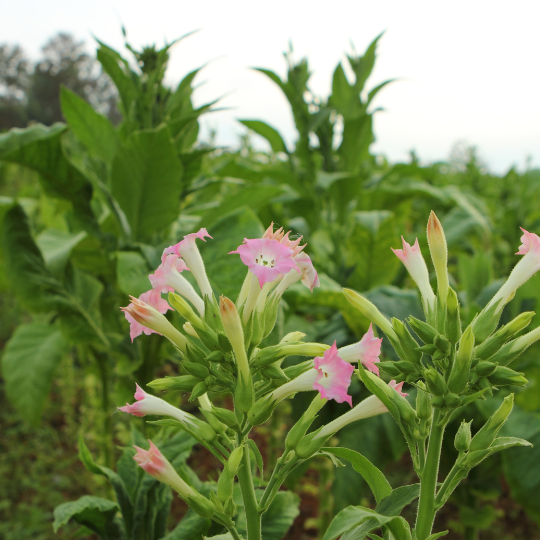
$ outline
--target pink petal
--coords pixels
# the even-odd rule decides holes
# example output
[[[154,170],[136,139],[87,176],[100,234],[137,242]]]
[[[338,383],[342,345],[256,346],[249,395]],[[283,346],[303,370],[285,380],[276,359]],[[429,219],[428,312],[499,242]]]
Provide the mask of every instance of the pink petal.
[[[408,396],[408,394],[402,392],[402,389],[404,382],[397,384],[395,380],[391,380],[388,384],[388,386],[392,388],[402,396],[404,397]]]
[[[354,370],[353,366],[341,358],[338,353],[335,341],[331,348],[326,351],[322,358],[317,356],[314,360],[315,369],[317,369],[318,374],[312,387],[319,391],[322,397],[326,399],[333,399],[339,403],[346,401],[352,408],[352,398],[347,394],[347,390],[350,384],[352,374]]]
[[[522,235],[521,239],[522,245],[520,245],[517,255],[524,255],[528,253],[531,249],[536,251],[540,251],[540,237],[533,233],[531,233],[520,227],[524,234]]]
[[[198,238],[206,242],[205,237],[212,238],[207,231],[206,228],[201,228],[198,232],[189,234],[184,236],[182,241],[174,245],[169,247],[164,250],[164,254],[174,254],[182,257],[182,249],[189,243],[196,242],[194,241]]]
[[[379,357],[381,352],[381,345],[384,338],[375,338],[371,322],[368,331],[362,338],[358,344],[359,352],[360,356],[359,360],[366,368],[375,373],[378,374],[379,372],[378,368],[374,365],[380,361]]]

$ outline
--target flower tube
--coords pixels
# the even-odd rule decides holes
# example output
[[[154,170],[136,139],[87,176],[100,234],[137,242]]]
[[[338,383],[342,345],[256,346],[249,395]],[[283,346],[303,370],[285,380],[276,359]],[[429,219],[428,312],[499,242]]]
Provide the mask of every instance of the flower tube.
[[[183,240],[176,244],[165,249],[163,254],[174,254],[184,259],[189,269],[192,273],[198,284],[202,295],[212,298],[213,292],[206,273],[204,262],[198,249],[196,243],[197,238],[206,241],[205,237],[212,238],[205,228],[201,228],[198,232],[185,235]]]
[[[379,374],[379,370],[376,365],[380,360],[381,346],[383,338],[375,338],[371,322],[367,332],[359,342],[340,348],[338,352],[341,358],[347,362],[359,362],[365,366],[366,368],[374,373]]]

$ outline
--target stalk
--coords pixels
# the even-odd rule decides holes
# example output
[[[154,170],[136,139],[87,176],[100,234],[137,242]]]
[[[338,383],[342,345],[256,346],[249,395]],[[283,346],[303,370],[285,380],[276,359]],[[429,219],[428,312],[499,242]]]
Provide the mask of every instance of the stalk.
[[[238,477],[245,508],[247,527],[247,540],[262,540],[261,531],[261,516],[259,512],[251,471],[249,452],[247,447],[243,453],[241,465],[238,471]]]
[[[427,540],[431,533],[436,511],[435,500],[435,496],[439,465],[445,425],[439,425],[440,415],[439,409],[434,415],[431,434],[430,434],[428,447],[425,464],[421,475],[419,504],[416,525],[416,532],[417,540]]]

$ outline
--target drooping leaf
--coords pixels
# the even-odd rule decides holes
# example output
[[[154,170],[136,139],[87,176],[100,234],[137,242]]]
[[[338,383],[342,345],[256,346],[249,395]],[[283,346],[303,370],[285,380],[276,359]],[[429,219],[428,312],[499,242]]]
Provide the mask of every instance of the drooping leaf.
[[[122,251],[117,253],[117,279],[119,288],[127,295],[138,297],[143,293],[151,289],[151,284],[148,277],[150,273],[147,262],[143,256],[137,252],[132,252]]]
[[[392,489],[382,472],[365,457],[356,451],[346,448],[326,447],[324,451],[335,455],[350,462],[355,470],[365,479],[373,493],[377,503],[380,503],[382,499],[389,496],[392,492]]]
[[[118,509],[118,505],[112,501],[100,497],[88,496],[83,496],[77,500],[61,504],[55,508],[53,528],[55,533],[72,519],[94,531],[106,539],[112,540],[114,538],[121,539],[123,536],[116,523],[114,523],[114,517]]]
[[[2,359],[2,373],[5,383],[6,395],[24,420],[34,425],[39,423],[44,403],[49,393],[55,371],[68,346],[60,331],[54,326],[38,322],[32,322],[18,327],[7,344]]]
[[[113,195],[122,209],[130,225],[133,239],[144,239],[167,226],[178,217],[182,182],[182,166],[177,156],[167,126],[156,129],[134,132],[119,149],[113,161],[111,177]]]
[[[95,111],[89,103],[72,91],[65,87],[62,87],[60,96],[63,115],[67,122],[70,128],[76,136],[88,149],[92,154],[100,158],[105,162],[111,164],[119,144],[119,137],[112,123],[105,117]]]
[[[190,509],[187,513],[173,530],[163,537],[163,540],[202,540],[203,536],[208,530],[211,524],[210,520],[203,518],[195,513]]]
[[[45,263],[50,271],[54,274],[59,275],[64,269],[72,251],[81,241],[87,237],[87,233],[83,231],[74,234],[57,229],[46,229],[36,237],[36,242],[43,256]]]
[[[286,146],[281,136],[277,130],[266,123],[258,120],[240,120],[238,121],[248,128],[264,138],[269,142],[273,152],[275,153],[282,152],[287,152]]]

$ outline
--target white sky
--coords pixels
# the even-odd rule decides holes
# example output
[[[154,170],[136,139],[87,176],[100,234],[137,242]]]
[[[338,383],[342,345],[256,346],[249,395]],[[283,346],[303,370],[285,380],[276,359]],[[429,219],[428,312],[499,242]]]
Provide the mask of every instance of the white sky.
[[[329,94],[332,71],[352,43],[360,54],[379,32],[387,30],[380,42],[378,62],[368,85],[372,87],[388,78],[401,79],[381,92],[373,105],[386,108],[376,116],[374,127],[377,141],[372,149],[393,161],[406,160],[408,152],[414,148],[421,159],[428,161],[447,158],[454,143],[464,141],[477,146],[480,155],[492,171],[503,172],[515,163],[522,169],[529,155],[534,166],[540,166],[540,103],[539,99],[540,3],[534,0],[495,1],[479,0],[457,0],[443,2],[431,0],[335,0],[324,2],[298,0],[262,2],[254,0],[202,1],[77,0],[0,0],[0,42],[20,43],[30,56],[37,57],[42,44],[57,31],[67,31],[86,41],[89,49],[93,48],[92,34],[115,48],[122,48],[121,23],[126,27],[130,42],[136,46],[173,39],[195,29],[201,30],[175,47],[167,79],[177,83],[190,69],[211,62],[196,81],[204,84],[196,93],[197,104],[227,94],[221,105],[233,108],[207,118],[205,126],[217,129],[219,144],[234,145],[243,129],[234,118],[262,119],[277,128],[291,144],[295,136],[290,110],[279,89],[262,75],[248,69],[255,66],[269,68],[283,76],[286,67],[282,54],[291,39],[297,58],[308,56],[312,71],[311,88],[317,95]]]

